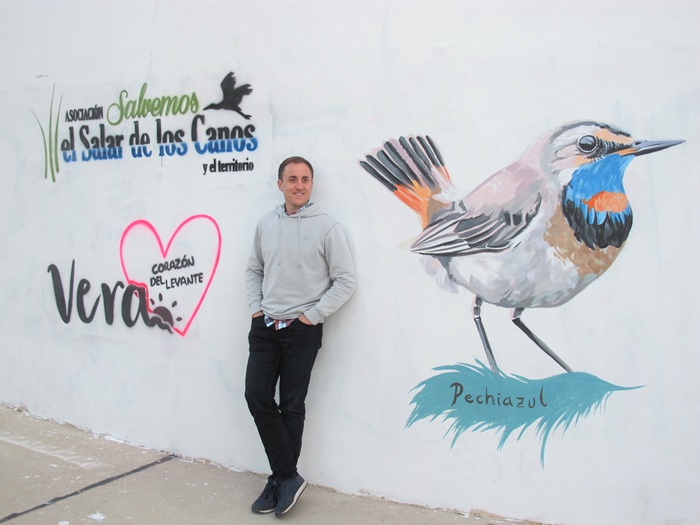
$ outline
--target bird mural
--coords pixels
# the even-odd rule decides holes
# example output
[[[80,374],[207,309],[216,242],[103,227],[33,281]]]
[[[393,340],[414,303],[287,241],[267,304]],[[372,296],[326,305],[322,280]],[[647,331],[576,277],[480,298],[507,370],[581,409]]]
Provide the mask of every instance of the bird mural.
[[[236,86],[236,79],[233,72],[229,72],[224,78],[221,83],[221,87],[223,94],[223,98],[220,102],[210,104],[203,109],[208,110],[212,109],[219,110],[231,110],[241,115],[244,119],[249,120],[251,115],[246,114],[241,110],[240,105],[244,96],[251,94],[253,90],[250,84],[244,84],[240,86]]]
[[[472,313],[491,371],[500,372],[480,315],[483,303],[511,309],[511,321],[568,373],[572,370],[557,354],[526,326],[521,317],[525,309],[561,306],[585,289],[611,266],[624,246],[632,228],[633,214],[622,183],[625,170],[634,158],[681,144],[684,140],[662,141],[635,140],[627,133],[606,124],[590,121],[577,121],[562,125],[541,135],[529,146],[518,160],[495,173],[470,192],[459,191],[454,185],[437,146],[429,136],[412,136],[389,140],[360,160],[361,167],[419,215],[423,229],[410,250],[422,255],[425,268],[443,288],[456,292],[460,286],[475,294]]]

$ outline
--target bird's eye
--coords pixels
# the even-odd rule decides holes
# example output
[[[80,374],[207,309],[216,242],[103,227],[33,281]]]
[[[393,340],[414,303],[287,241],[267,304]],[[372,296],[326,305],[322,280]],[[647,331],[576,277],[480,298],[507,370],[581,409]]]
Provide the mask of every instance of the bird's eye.
[[[592,135],[586,135],[579,138],[577,145],[579,149],[582,153],[589,154],[594,152],[598,148],[599,144],[599,139]]]

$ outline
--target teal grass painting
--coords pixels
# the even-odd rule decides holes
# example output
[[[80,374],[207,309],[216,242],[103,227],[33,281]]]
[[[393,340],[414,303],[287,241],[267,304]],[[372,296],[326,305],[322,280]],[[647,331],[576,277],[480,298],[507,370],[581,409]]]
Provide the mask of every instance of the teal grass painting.
[[[58,127],[63,96],[59,101],[58,107],[56,113],[55,126],[53,118],[55,91],[55,84],[52,90],[51,102],[49,110],[48,129],[48,136],[41,122],[34,111],[31,110],[40,128],[43,141],[44,158],[45,162],[44,167],[44,176],[47,180],[50,172],[52,181],[56,183],[56,175],[60,170],[58,148]]]

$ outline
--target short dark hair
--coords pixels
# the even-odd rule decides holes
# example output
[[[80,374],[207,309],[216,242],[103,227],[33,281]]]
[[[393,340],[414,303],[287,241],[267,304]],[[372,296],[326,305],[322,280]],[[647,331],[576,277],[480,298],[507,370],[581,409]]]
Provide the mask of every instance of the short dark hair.
[[[290,164],[297,163],[302,163],[306,165],[310,170],[312,179],[313,179],[314,171],[312,166],[310,162],[302,157],[298,156],[293,156],[283,160],[278,169],[278,180],[283,181],[283,172],[285,167]]]

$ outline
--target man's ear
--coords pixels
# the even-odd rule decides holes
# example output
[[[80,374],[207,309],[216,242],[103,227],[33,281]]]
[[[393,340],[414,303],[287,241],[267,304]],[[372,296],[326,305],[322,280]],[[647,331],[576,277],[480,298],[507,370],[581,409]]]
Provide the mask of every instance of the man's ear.
[[[277,182],[278,188],[281,192],[282,190],[282,181],[278,179]]]

